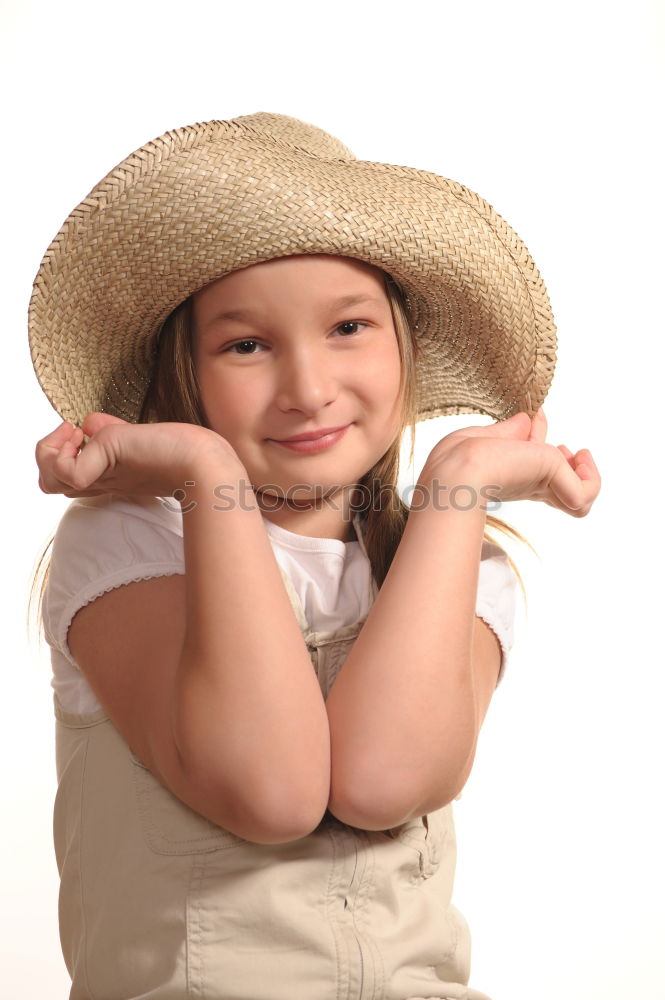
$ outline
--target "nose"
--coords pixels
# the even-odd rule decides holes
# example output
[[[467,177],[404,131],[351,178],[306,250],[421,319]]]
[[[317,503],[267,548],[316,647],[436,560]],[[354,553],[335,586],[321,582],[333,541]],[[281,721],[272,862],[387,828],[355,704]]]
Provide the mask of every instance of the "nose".
[[[308,416],[312,416],[332,402],[337,396],[339,386],[332,359],[328,353],[318,345],[309,345],[301,343],[296,351],[286,353],[282,359],[279,369],[276,396],[276,404],[282,411],[297,410]]]

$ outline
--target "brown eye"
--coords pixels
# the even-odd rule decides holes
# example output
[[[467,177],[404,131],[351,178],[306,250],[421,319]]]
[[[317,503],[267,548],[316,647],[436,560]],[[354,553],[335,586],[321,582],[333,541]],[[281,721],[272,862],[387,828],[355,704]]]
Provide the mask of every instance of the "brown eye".
[[[337,329],[343,332],[347,337],[358,331],[347,329],[350,327],[361,327],[367,325],[357,321],[346,321],[338,326]]]
[[[251,345],[262,346],[256,341],[251,339],[247,339],[227,346],[224,350],[226,352],[231,352],[246,356],[254,354],[258,352],[251,350],[244,350],[248,345],[251,349]]]

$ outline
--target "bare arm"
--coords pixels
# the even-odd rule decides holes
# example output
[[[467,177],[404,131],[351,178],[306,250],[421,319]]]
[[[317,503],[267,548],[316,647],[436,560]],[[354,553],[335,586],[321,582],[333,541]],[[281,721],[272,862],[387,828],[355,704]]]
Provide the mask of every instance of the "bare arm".
[[[183,772],[206,788],[234,803],[239,824],[257,813],[257,803],[266,817],[273,817],[288,839],[310,832],[319,822],[327,805],[330,777],[330,749],[328,723],[322,693],[280,575],[272,549],[251,491],[235,493],[234,501],[244,499],[245,510],[237,501],[231,510],[213,510],[213,489],[220,479],[211,468],[199,472],[196,491],[197,508],[183,516],[186,570],[186,632],[176,675],[172,701],[172,730]]]
[[[365,829],[382,830],[446,804],[462,789],[472,766],[479,730],[495,687],[500,662],[498,644],[474,613],[485,515],[481,508],[480,491],[487,484],[497,484],[502,500],[528,499],[542,501],[577,518],[587,515],[600,489],[600,476],[588,449],[573,454],[564,446],[553,447],[545,442],[547,424],[542,407],[531,419],[525,412],[490,426],[465,428],[449,435],[434,447],[418,482],[430,489],[434,479],[446,485],[465,484],[474,488],[479,502],[470,510],[441,509],[431,504],[411,511],[397,553],[363,629],[336,680],[327,701],[331,743],[331,810],[340,820]]]
[[[240,497],[240,482],[248,478],[239,460],[210,432],[188,425],[131,425],[106,417],[103,425],[79,455],[80,434],[65,425],[37,446],[44,489],[76,496],[115,492],[168,496],[181,481],[195,481],[187,496],[198,505],[183,514],[186,575],[131,583],[101,596],[77,612],[67,638],[74,657],[123,738],[161,782],[196,811],[242,837],[261,843],[278,843],[303,837],[319,823],[327,805],[330,781],[330,744],[324,700],[251,490]],[[229,483],[230,509],[213,510],[215,486]]]
[[[498,645],[486,626],[474,614],[485,513],[480,509],[440,511],[426,508],[411,511],[393,563],[363,628],[337,678],[327,700],[332,760],[330,809],[340,820],[365,829],[385,829],[448,803],[461,790],[470,770],[480,726],[497,678],[500,663]]]

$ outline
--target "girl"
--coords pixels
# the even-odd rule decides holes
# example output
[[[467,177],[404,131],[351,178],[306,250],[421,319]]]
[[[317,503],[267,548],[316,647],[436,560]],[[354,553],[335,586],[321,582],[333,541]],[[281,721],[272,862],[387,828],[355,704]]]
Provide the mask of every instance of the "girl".
[[[543,402],[553,373],[555,334],[546,291],[525,246],[487,204],[462,186],[422,171],[358,161],[335,138],[286,116],[261,114],[174,130],[137,151],[111,172],[72,213],[44,256],[30,305],[30,338],[37,376],[64,422],[36,446],[41,489],[75,498],[58,526],[43,607],[45,633],[52,649],[58,783],[53,826],[59,871],[61,940],[75,998],[206,998],[212,1000],[483,998],[469,986],[470,946],[466,921],[450,902],[456,850],[451,805],[469,777],[480,727],[511,646],[515,579],[509,559],[485,534],[490,500],[539,499],[578,518],[588,513],[601,485],[591,454],[547,445]],[[497,423],[449,433],[431,450],[408,508],[396,491],[402,431],[417,420],[453,412],[491,414]]]

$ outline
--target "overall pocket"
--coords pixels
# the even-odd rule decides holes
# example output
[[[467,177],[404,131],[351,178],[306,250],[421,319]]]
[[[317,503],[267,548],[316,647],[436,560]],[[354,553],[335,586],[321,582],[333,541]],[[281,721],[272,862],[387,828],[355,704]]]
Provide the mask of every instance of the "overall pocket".
[[[448,817],[446,808],[420,817],[416,817],[397,827],[381,831],[379,835],[398,842],[413,851],[417,865],[414,869],[412,881],[431,878],[440,867],[443,846],[448,834]]]
[[[215,824],[192,809],[163,786],[137,756],[129,749],[137,808],[140,824],[147,844],[154,853],[168,855],[192,855],[229,849],[248,844],[246,840]]]

